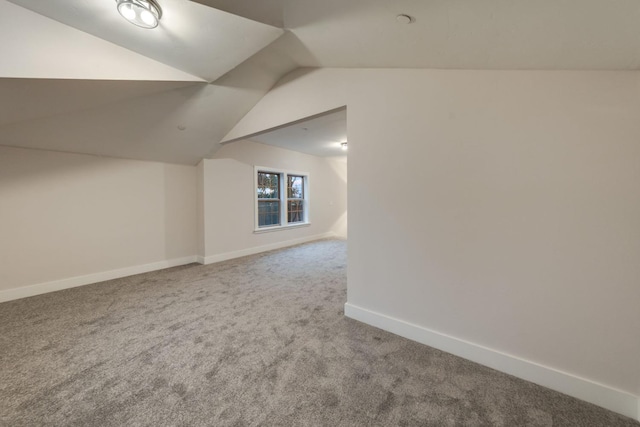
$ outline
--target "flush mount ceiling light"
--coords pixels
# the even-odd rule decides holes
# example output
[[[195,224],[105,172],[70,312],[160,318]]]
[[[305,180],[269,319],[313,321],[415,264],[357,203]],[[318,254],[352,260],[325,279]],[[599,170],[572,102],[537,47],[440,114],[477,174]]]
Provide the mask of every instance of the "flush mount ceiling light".
[[[118,12],[127,20],[133,24],[142,28],[151,29],[157,27],[163,11],[155,0],[116,0]]]
[[[348,148],[348,144],[347,142],[343,142],[339,145],[341,145],[341,149],[346,151]]]

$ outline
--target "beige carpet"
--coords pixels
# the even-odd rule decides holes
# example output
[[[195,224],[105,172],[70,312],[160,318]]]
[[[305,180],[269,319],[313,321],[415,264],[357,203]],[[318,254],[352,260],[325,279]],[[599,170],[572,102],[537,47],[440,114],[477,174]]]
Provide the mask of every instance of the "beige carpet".
[[[0,426],[457,426],[640,426],[631,419],[345,318],[342,311],[346,296],[346,241],[327,240],[208,266],[190,265],[0,304]]]

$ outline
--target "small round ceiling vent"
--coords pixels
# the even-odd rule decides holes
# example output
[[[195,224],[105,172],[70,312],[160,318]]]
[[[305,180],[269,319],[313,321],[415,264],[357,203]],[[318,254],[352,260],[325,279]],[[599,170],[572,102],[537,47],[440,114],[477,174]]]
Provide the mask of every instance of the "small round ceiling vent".
[[[398,22],[404,24],[410,24],[414,22],[414,19],[410,16],[406,14],[400,14],[396,16],[397,23]]]

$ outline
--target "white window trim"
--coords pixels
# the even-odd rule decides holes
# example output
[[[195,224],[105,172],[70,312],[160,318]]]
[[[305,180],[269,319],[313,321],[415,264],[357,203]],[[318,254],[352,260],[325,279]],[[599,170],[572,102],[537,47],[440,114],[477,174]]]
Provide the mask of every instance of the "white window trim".
[[[262,233],[304,227],[311,225],[310,218],[310,193],[309,174],[306,172],[287,170],[277,168],[254,165],[254,233]],[[268,172],[280,174],[279,187],[280,185],[280,225],[265,227],[259,227],[258,208],[258,172]],[[287,201],[286,184],[288,175],[304,176],[304,203],[303,207],[304,215],[304,221],[289,224],[287,221]]]

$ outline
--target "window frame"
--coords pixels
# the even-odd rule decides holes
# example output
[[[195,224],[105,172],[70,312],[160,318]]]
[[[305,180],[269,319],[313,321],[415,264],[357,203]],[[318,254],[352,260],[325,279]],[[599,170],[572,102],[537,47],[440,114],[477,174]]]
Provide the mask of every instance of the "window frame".
[[[254,166],[254,233],[260,233],[308,226],[311,224],[310,219],[310,194],[309,175],[307,172],[287,170],[277,168],[261,166]],[[267,173],[279,175],[279,185],[280,221],[280,225],[259,226],[259,210],[258,187],[258,173]],[[289,175],[303,178],[303,199],[295,198],[290,199],[288,196],[288,177]],[[288,200],[302,200],[303,204],[303,221],[288,223]]]

